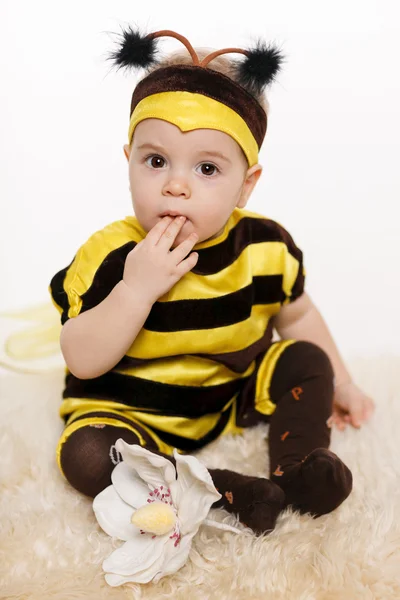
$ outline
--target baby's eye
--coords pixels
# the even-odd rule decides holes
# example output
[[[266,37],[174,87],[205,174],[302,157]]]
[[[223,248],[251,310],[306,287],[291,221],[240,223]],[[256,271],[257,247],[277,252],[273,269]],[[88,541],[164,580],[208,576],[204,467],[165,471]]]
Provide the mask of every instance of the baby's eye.
[[[202,174],[208,176],[212,176],[219,172],[219,170],[216,166],[211,163],[203,163],[200,165],[201,173]]]
[[[165,159],[160,156],[156,155],[151,155],[146,158],[145,161],[148,166],[150,166],[155,169],[162,168],[165,164]]]

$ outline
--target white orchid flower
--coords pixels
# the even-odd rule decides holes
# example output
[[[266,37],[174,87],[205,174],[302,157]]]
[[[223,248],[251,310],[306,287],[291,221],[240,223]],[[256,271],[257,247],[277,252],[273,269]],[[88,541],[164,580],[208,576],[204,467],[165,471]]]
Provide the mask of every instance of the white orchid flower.
[[[93,509],[98,522],[107,534],[125,541],[123,545],[112,553],[103,563],[107,583],[112,586],[118,586],[128,582],[137,583],[157,582],[163,577],[179,570],[185,563],[189,554],[193,538],[202,524],[238,533],[242,532],[232,527],[206,519],[211,505],[221,498],[213,483],[209,471],[194,456],[182,456],[175,450],[176,469],[169,460],[137,445],[129,445],[120,438],[114,446],[124,459],[114,468],[111,478],[113,483],[94,498]]]

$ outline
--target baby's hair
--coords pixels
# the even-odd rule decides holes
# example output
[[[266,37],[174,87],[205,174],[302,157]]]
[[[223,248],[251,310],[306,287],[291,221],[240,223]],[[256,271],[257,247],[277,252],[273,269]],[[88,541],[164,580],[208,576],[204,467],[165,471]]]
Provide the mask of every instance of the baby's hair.
[[[165,67],[182,64],[187,65],[193,64],[192,58],[187,50],[183,48],[170,53],[154,65],[147,68],[147,72],[145,76],[152,72]],[[239,77],[235,68],[235,64],[234,60],[223,56],[218,56],[209,63],[208,68],[212,69],[225,75],[239,84]],[[254,89],[248,91],[252,94],[268,115],[269,109],[269,104],[265,94],[255,92]],[[194,48],[200,61],[215,50],[211,48]]]

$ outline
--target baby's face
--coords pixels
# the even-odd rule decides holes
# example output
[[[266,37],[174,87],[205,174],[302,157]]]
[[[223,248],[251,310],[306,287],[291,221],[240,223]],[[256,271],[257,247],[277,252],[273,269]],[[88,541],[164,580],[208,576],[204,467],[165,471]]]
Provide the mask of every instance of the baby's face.
[[[244,192],[249,187],[244,185],[248,168],[248,164],[240,147],[229,135],[216,130],[204,129],[182,132],[177,126],[159,119],[147,119],[137,124],[131,146],[125,146],[124,150],[129,162],[129,178],[134,212],[140,224],[147,232],[167,214],[184,215],[187,219],[175,240],[174,248],[186,239],[191,232],[195,231],[199,235],[198,243],[218,236],[221,232],[234,208],[238,205],[245,205]]]

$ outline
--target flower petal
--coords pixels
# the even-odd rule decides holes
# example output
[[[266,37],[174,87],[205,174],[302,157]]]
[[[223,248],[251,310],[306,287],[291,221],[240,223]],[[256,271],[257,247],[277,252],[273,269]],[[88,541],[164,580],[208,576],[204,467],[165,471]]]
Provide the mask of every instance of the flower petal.
[[[212,504],[221,498],[214,485],[210,474],[207,469],[196,457],[181,455],[174,450],[174,456],[176,460],[177,481],[171,487],[171,493],[174,503],[177,508],[181,534],[184,535],[190,532],[196,533],[203,520],[206,518]]]
[[[194,533],[181,539],[179,544],[176,548],[173,541],[168,540],[159,558],[148,567],[131,575],[122,575],[114,573],[106,573],[105,578],[107,583],[111,586],[118,586],[127,583],[136,583],[141,584],[150,582],[157,583],[161,578],[174,573],[184,566],[187,561],[190,551]]]
[[[140,533],[137,527],[130,522],[134,509],[123,501],[112,485],[110,485],[101,492],[94,498],[92,507],[98,522],[101,527],[108,535],[113,536],[125,541],[130,539]]]
[[[148,486],[138,475],[134,469],[123,461],[114,468],[111,475],[111,479],[116,491],[125,502],[136,509],[146,504],[150,490]]]
[[[113,573],[106,573],[105,576],[106,582],[111,586],[118,586],[127,583],[135,583],[142,584],[147,583],[153,580],[158,581],[163,576],[162,572],[162,568],[165,558],[165,551],[163,551],[159,558],[147,568],[132,575],[125,576]]]
[[[161,578],[174,573],[184,566],[187,561],[192,544],[194,533],[182,537],[178,545],[173,553],[165,553],[164,562],[161,572],[154,577],[154,583],[157,583]]]
[[[168,546],[169,535],[153,537],[148,534],[142,535],[138,534],[134,539],[127,541],[107,558],[103,562],[103,568],[105,572],[120,575],[129,576],[133,576],[140,573],[145,570],[149,571],[149,582],[159,568],[159,561]],[[169,544],[169,548],[174,548],[173,544]]]
[[[121,438],[116,441],[115,446],[118,452],[120,452],[124,461],[136,471],[143,481],[154,488],[160,487],[160,485],[168,486],[175,481],[176,474],[174,465],[167,459],[144,448],[136,444],[129,445]]]

